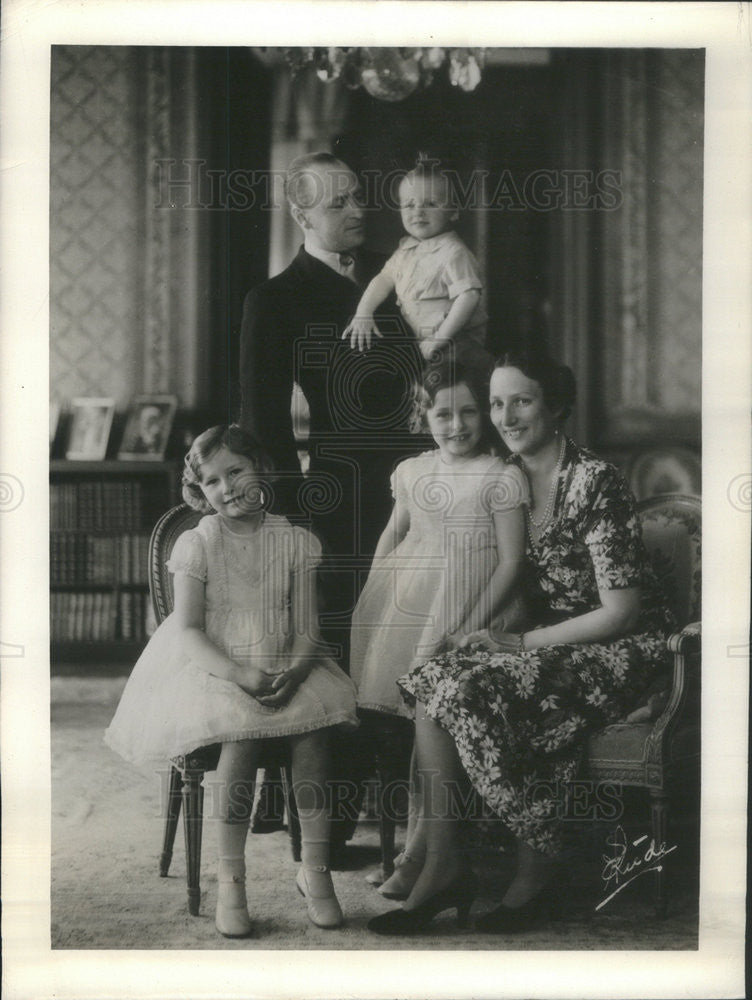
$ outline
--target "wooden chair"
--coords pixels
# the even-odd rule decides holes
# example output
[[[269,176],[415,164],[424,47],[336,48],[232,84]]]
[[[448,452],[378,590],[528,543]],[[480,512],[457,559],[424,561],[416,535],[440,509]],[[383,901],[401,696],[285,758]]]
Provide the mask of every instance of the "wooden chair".
[[[161,877],[166,877],[169,870],[177,827],[182,805],[184,826],[189,912],[198,916],[200,901],[200,869],[204,791],[202,782],[205,773],[216,769],[221,745],[213,744],[172,759],[166,809],[166,819],[159,871]],[[181,533],[196,526],[203,515],[184,503],[168,510],[156,524],[151,536],[148,555],[150,593],[157,623],[161,623],[172,611],[174,603],[173,581],[166,564]],[[280,741],[268,740],[264,748],[263,766],[279,766],[288,815],[288,828],[293,856],[296,861],[300,860],[300,829],[287,764],[286,749]]]
[[[645,544],[671,607],[682,630],[667,639],[673,658],[673,674],[666,682],[665,691],[658,690],[648,704],[638,707],[624,722],[608,726],[589,739],[586,774],[593,784],[604,783],[646,789],[650,796],[653,840],[658,848],[667,838],[670,787],[683,781],[698,790],[700,757],[699,668],[701,573],[701,505],[698,497],[669,494],[641,501],[638,506]],[[379,740],[374,740],[378,789],[377,804],[380,827],[383,878],[392,874],[396,822],[385,802],[385,789],[404,771],[405,735],[403,720],[386,720]],[[657,910],[662,917],[667,909],[667,883],[663,864],[656,870]]]
[[[379,823],[380,853],[381,868],[380,879],[385,881],[394,872],[395,840],[397,818],[395,806],[395,791],[405,787],[409,776],[408,764],[414,740],[414,723],[409,719],[369,710],[359,710],[361,724],[359,735],[363,745],[369,747],[372,770],[375,775],[375,810]]]
[[[656,848],[667,843],[670,791],[682,785],[698,792],[700,769],[700,706],[701,504],[699,498],[677,494],[666,494],[641,501],[638,505],[645,543],[681,631],[669,637],[668,645],[673,657],[673,673],[664,690],[657,689],[646,705],[639,707],[622,722],[608,726],[589,739],[587,771],[591,782],[646,789],[650,797],[652,836]],[[659,916],[665,916],[668,898],[665,863],[656,867],[656,908]]]

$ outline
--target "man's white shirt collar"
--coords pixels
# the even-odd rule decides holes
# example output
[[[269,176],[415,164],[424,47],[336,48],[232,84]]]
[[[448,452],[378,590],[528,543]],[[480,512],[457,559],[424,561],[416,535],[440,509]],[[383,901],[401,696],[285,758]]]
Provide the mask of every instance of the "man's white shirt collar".
[[[308,254],[319,260],[326,265],[339,274],[347,277],[351,277],[354,261],[354,256],[346,252],[342,254],[325,250],[317,246],[307,246],[306,244],[305,249]],[[349,268],[343,262],[342,258],[349,258],[353,263]]]

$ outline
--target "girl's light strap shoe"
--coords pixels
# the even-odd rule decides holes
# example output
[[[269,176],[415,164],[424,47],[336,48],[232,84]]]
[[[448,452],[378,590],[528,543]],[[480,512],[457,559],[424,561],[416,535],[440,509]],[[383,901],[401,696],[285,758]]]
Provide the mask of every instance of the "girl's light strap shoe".
[[[298,890],[305,899],[309,918],[313,924],[324,929],[334,929],[340,927],[344,920],[341,908],[335,894],[329,870],[326,866],[312,866],[308,868],[301,866],[296,877],[296,885]],[[329,892],[313,895],[308,878],[308,871],[326,874],[329,887]]]
[[[252,932],[252,925],[248,911],[245,890],[245,881],[242,876],[237,875],[227,878],[223,878],[218,881],[218,893],[215,923],[217,930],[224,936],[230,938],[242,938],[250,936]]]
[[[377,890],[384,898],[392,900],[403,901],[407,899],[423,867],[423,863],[415,859],[403,850],[394,861],[395,868],[393,874]]]

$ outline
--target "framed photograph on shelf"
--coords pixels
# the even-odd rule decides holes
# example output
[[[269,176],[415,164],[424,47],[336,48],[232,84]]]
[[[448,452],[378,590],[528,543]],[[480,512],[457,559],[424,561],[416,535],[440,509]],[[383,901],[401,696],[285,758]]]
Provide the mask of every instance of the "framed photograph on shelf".
[[[118,456],[122,460],[147,460],[160,461],[164,458],[177,406],[177,397],[173,395],[142,395],[135,398],[130,410]]]
[[[72,400],[72,414],[66,449],[66,459],[73,460],[100,461],[105,458],[111,428],[115,410],[115,402],[113,398],[87,398],[79,397]]]

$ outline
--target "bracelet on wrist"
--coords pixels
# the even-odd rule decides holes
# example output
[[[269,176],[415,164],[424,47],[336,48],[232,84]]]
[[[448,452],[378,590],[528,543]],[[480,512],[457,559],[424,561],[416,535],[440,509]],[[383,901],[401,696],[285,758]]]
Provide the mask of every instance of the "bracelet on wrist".
[[[506,638],[501,642],[500,647],[501,651],[505,652],[511,655],[517,655],[522,653],[525,651],[524,644],[524,637],[522,633],[518,634],[515,637],[514,633],[509,633],[507,638]]]

